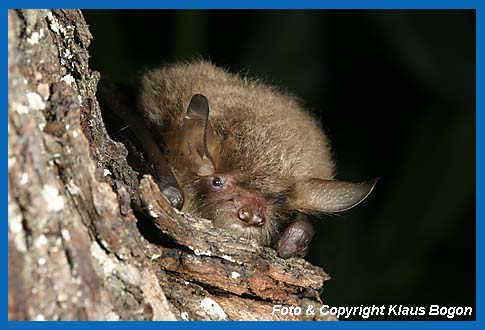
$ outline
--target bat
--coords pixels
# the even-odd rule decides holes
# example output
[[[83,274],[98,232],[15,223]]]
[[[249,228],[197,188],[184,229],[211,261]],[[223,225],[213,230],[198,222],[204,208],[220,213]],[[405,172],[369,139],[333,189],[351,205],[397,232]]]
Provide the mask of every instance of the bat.
[[[241,75],[233,74],[205,60],[164,66],[144,73],[137,84],[136,106],[143,119],[123,111],[125,120],[133,123],[131,129],[141,144],[148,159],[152,162],[161,191],[173,206],[189,214],[210,219],[215,225],[228,231],[235,236],[253,239],[263,246],[274,246],[281,258],[305,257],[315,232],[308,216],[343,212],[359,204],[371,193],[378,179],[357,183],[336,180],[329,140],[318,121],[304,108],[300,100],[260,81]]]

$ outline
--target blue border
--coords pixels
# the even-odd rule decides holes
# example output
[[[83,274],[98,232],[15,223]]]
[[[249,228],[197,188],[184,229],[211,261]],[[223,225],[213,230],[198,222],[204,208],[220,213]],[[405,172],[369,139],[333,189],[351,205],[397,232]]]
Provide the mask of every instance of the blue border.
[[[7,8],[18,8],[127,8],[208,9],[222,8],[227,9],[274,9],[278,8],[325,9],[476,9],[477,27],[477,71],[476,84],[477,88],[476,137],[477,223],[477,287],[476,321],[419,321],[415,322],[405,321],[367,321],[326,323],[310,322],[299,323],[291,322],[266,323],[256,322],[249,326],[256,328],[277,327],[281,329],[288,329],[296,326],[311,329],[324,326],[330,328],[357,328],[386,329],[390,327],[400,329],[411,327],[416,328],[463,329],[484,327],[483,298],[483,281],[478,280],[484,278],[483,263],[484,255],[482,251],[483,247],[484,213],[484,175],[478,169],[485,167],[484,158],[485,153],[484,142],[485,133],[480,129],[484,127],[484,94],[483,82],[485,73],[483,63],[485,56],[483,49],[485,41],[483,36],[484,22],[481,14],[480,1],[438,0],[398,0],[394,1],[376,0],[332,0],[328,1],[304,0],[295,1],[259,0],[206,1],[188,0],[174,0],[167,2],[156,2],[145,0],[98,1],[94,0],[81,1],[79,0],[66,2],[58,0],[32,1],[20,0],[22,1],[1,1],[1,36],[4,47],[2,62],[8,64],[7,51],[8,37]],[[91,327],[109,329],[113,327],[131,329],[135,328],[153,329],[158,328],[212,329],[241,328],[249,324],[238,322],[179,322],[175,323],[141,322],[98,322],[87,325]],[[85,322],[8,322],[8,274],[7,270],[8,256],[8,244],[7,239],[1,255],[4,267],[1,273],[3,297],[1,305],[4,316],[1,322],[2,328],[41,328],[52,329],[68,327],[78,328],[86,326]],[[3,134],[7,135],[7,104],[8,66],[5,64],[1,91],[5,106],[5,110],[0,123]],[[8,137],[2,143],[5,173],[1,190],[3,200],[7,201],[8,185],[7,167]],[[6,240],[7,229],[5,224],[4,236]],[[6,206],[4,213],[6,219],[8,215]]]
[[[279,330],[294,330],[295,327],[307,329],[320,330],[323,328],[328,329],[347,329],[351,328],[362,329],[381,329],[385,330],[394,329],[423,329],[434,328],[446,330],[449,329],[459,329],[482,328],[478,325],[484,324],[476,321],[366,321],[344,322],[327,322],[293,321],[257,322],[250,322],[213,321],[205,322],[201,321],[185,322],[163,322],[137,321],[123,321],[111,322],[107,321],[97,322],[84,322],[78,321],[70,322],[49,321],[45,322],[8,322],[4,328],[11,327],[18,329],[28,329],[32,328],[49,329],[79,328],[86,326],[107,330],[114,329],[131,329],[135,328],[148,330],[172,329],[218,330],[237,329],[247,329],[248,326],[252,330],[261,329],[276,328]]]
[[[484,222],[484,180],[483,171],[478,170],[484,168],[484,157],[485,153],[483,141],[485,137],[484,133],[480,128],[484,128],[484,102],[483,93],[485,92],[483,83],[485,72],[483,64],[483,59],[485,56],[484,47],[485,43],[483,35],[484,27],[484,21],[481,9],[477,8],[476,15],[476,107],[476,211],[476,268],[477,266],[476,275],[476,311],[477,323],[483,325],[484,321],[483,301],[484,289],[483,283],[484,273],[483,269],[484,265],[483,246]]]
[[[2,178],[2,183],[0,188],[2,199],[4,202],[5,209],[3,213],[6,220],[8,219],[8,139],[7,131],[8,121],[8,20],[7,11],[2,8],[1,16],[2,22],[0,26],[1,30],[1,41],[4,46],[4,50],[1,55],[1,62],[4,64],[2,72],[4,72],[3,79],[1,79],[1,98],[4,103],[4,111],[2,114],[0,122],[1,127],[0,129],[4,136],[1,146],[3,158],[2,166],[4,169],[4,175]],[[7,269],[8,259],[8,222],[5,221],[4,229],[5,231],[3,236],[5,240],[4,247],[1,251],[2,263],[4,265],[4,269],[1,273],[1,290],[3,294],[1,301],[1,309],[5,316],[2,321],[3,324],[8,318],[8,273]]]
[[[411,0],[407,1],[403,0],[388,1],[384,0],[329,0],[325,1],[311,0],[234,0],[230,1],[216,0],[211,1],[195,0],[179,0],[159,1],[141,0],[137,1],[129,0],[112,1],[100,0],[71,1],[53,0],[42,1],[24,0],[14,1],[7,1],[6,8],[64,8],[103,9],[107,8],[116,9],[152,9],[156,8],[177,9],[279,9],[283,8],[292,9],[421,9],[432,8],[455,9],[472,9],[477,8],[479,1],[463,0]]]

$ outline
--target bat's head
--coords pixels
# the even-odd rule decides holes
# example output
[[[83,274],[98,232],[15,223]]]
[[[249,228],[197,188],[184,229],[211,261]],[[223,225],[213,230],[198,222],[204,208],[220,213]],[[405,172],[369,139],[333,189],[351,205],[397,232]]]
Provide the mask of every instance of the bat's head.
[[[214,221],[217,226],[228,229],[237,235],[258,240],[261,244],[270,244],[274,239],[276,234],[299,212],[308,214],[333,213],[348,210],[363,201],[371,192],[377,180],[361,183],[355,183],[314,178],[287,180],[278,185],[274,184],[266,184],[274,187],[279,186],[276,190],[267,189],[254,177],[249,177],[241,167],[232,167],[218,161],[212,157],[211,150],[217,150],[217,146],[212,145],[215,134],[210,125],[210,107],[207,98],[200,94],[196,94],[192,98],[184,117],[179,136],[179,162],[193,174],[188,185],[192,186],[198,199],[195,203],[199,214]],[[271,175],[260,175],[259,180],[267,183],[272,181]],[[235,154],[239,150],[230,150]]]

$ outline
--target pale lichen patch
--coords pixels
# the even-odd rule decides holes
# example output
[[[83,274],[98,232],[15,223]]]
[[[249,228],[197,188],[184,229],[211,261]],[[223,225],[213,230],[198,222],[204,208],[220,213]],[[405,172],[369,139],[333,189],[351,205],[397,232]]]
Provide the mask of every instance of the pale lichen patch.
[[[221,258],[228,261],[239,264],[242,264],[242,262],[236,260],[232,257],[228,255],[222,255]]]
[[[59,194],[59,192],[57,188],[49,184],[45,184],[41,192],[42,197],[44,198],[47,203],[47,210],[56,212],[61,210],[64,206],[64,200],[63,196]]]
[[[20,114],[27,114],[29,112],[29,108],[26,106],[20,103],[14,102],[12,102],[12,106],[11,104],[12,109]]]
[[[205,251],[201,249],[197,248],[194,247],[189,245],[188,248],[194,252],[195,254],[195,255],[199,256],[203,255],[204,256],[212,256],[212,253],[209,251]]]
[[[109,321],[118,321],[120,320],[120,316],[113,311],[110,311],[106,313],[106,320]]]
[[[10,232],[14,234],[18,234],[22,232],[23,228],[22,223],[22,219],[19,215],[15,214],[17,215],[11,216],[9,214],[9,222],[8,220],[9,228]]]
[[[99,263],[102,267],[103,272],[105,275],[109,275],[115,270],[116,266],[110,258],[108,258],[106,254],[96,242],[91,243],[91,254]]]
[[[161,257],[161,255],[159,254],[154,254],[150,257],[150,261],[151,259],[152,261],[157,259]]]
[[[13,242],[16,248],[21,252],[25,252],[27,249],[25,242],[25,238],[23,234],[23,230],[22,219],[18,206],[10,200],[10,195],[8,198],[8,217],[9,239],[11,234],[12,236]]]
[[[222,320],[226,320],[227,316],[223,309],[221,307],[217,302],[210,298],[206,297],[201,302],[200,307],[208,314],[213,318],[215,319]]]
[[[41,37],[39,32],[32,32],[32,34],[26,39],[27,43],[31,45],[35,45],[38,44]]]
[[[151,204],[149,204],[148,207],[149,215],[153,218],[158,218],[158,215],[154,209],[153,205]]]
[[[60,32],[63,34],[65,34],[65,28],[60,25],[57,19],[53,16],[52,12],[48,12],[48,13],[47,17],[50,22],[50,26],[51,30],[57,34]]]
[[[39,266],[42,266],[46,264],[46,259],[41,257],[42,258],[39,258],[37,262]]]
[[[62,302],[64,302],[68,300],[68,295],[64,293],[59,293],[57,296],[57,301]]]
[[[45,235],[41,234],[41,236],[40,234],[36,240],[35,238],[34,245],[35,247],[40,248],[41,248],[47,245],[48,243],[48,241]]]
[[[68,230],[66,229],[62,229],[61,232],[62,237],[65,241],[69,241],[70,239],[70,234]]]
[[[63,54],[64,57],[69,60],[73,58],[73,56],[70,50],[68,49],[64,49]]]
[[[72,195],[77,195],[81,193],[81,189],[76,185],[72,179],[71,179],[67,185],[66,186],[68,192]]]
[[[40,95],[34,92],[30,92],[26,94],[29,105],[29,109],[30,108],[34,110],[44,110],[46,107],[46,105],[42,99]]]
[[[72,85],[75,81],[75,80],[72,75],[68,74],[64,76],[61,79],[61,81],[65,82],[65,83],[71,87],[72,87]]]
[[[24,185],[28,183],[29,179],[28,173],[22,173],[20,181],[21,186],[22,185]]]
[[[44,100],[46,100],[49,98],[50,94],[49,84],[45,83],[41,83],[37,85],[37,91]]]
[[[9,157],[8,160],[8,167],[9,169],[13,167],[15,164],[16,166],[17,160],[15,157]]]

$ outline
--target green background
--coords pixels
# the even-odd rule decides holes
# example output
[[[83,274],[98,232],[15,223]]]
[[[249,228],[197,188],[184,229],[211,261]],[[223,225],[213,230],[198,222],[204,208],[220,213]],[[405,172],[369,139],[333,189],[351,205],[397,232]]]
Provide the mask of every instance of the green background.
[[[163,64],[196,58],[205,58],[234,72],[245,71],[270,83],[282,86],[303,99],[308,109],[318,114],[332,143],[338,170],[337,177],[342,180],[361,181],[375,177],[381,178],[375,190],[367,201],[348,213],[316,220],[317,231],[308,260],[323,267],[333,278],[324,285],[323,300],[333,306],[400,304],[411,306],[475,306],[475,27],[475,11],[211,11],[83,11],[94,38],[90,47],[92,67],[114,81],[129,82],[142,70]]]

